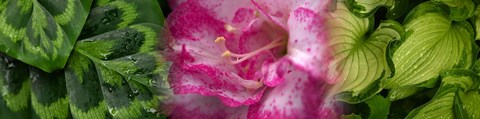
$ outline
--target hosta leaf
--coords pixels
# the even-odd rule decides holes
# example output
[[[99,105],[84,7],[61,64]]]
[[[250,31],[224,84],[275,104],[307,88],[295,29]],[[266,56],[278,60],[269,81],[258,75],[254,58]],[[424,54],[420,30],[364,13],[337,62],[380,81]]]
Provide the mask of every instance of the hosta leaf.
[[[471,20],[472,20],[472,22],[474,25],[476,33],[475,39],[478,40],[480,40],[480,6],[477,6],[473,16]]]
[[[0,51],[5,53],[28,64],[39,68],[47,72],[51,72],[63,68],[78,37],[88,15],[88,13],[92,0],[6,0],[2,0],[0,7],[5,7],[0,12]]]
[[[416,87],[412,86],[408,87],[405,87],[393,89],[389,90],[387,98],[391,101],[394,101],[402,99],[413,95],[417,92],[423,89],[423,88]]]
[[[449,18],[456,21],[461,21],[465,20],[469,18],[474,14],[475,10],[475,5],[473,1],[471,0],[430,0],[437,3],[445,4],[444,5],[448,6],[449,10],[447,11],[451,12],[449,14]]]
[[[395,75],[392,77],[382,81],[383,88],[397,88],[406,86],[429,87],[435,83],[439,73],[444,70],[452,68],[471,68],[474,57],[473,52],[474,47],[473,38],[474,33],[472,28],[468,22],[455,22],[446,17],[444,12],[438,7],[431,2],[426,2],[417,6],[405,19],[405,28],[407,33],[405,41],[397,48],[392,57],[393,64],[395,65]]]
[[[474,119],[479,118],[480,114],[479,107],[480,109],[480,95],[477,89],[474,91],[470,91],[466,93],[458,93],[455,99],[455,103],[459,103],[455,105],[455,115],[457,118],[466,119],[471,118],[469,119]]]
[[[341,77],[340,78],[339,88],[340,92],[350,92],[352,97],[356,97],[365,90],[371,87],[376,87],[376,89],[369,89],[374,92],[369,94],[379,93],[380,89],[374,82],[389,74],[386,56],[386,50],[390,41],[402,38],[404,30],[400,24],[394,21],[382,21],[376,30],[373,32],[373,17],[367,18],[361,18],[356,16],[349,12],[345,5],[343,3],[339,2],[337,6],[337,10],[331,13],[332,18],[328,18],[330,32],[331,46],[334,50],[335,57],[334,64]]]
[[[380,7],[385,7],[389,10],[386,17],[390,19],[395,19],[403,15],[406,11],[405,9],[409,3],[410,0],[346,0],[348,7],[349,8],[351,12],[360,17],[369,17],[373,15]]]
[[[361,119],[363,118],[359,115],[354,114],[350,114],[348,115],[342,115],[341,119]]]
[[[386,119],[389,113],[390,105],[390,101],[389,101],[381,96],[380,95],[376,95],[364,102],[369,106],[370,109],[370,112],[369,119]]]
[[[406,118],[424,119],[429,118],[433,119],[437,118],[448,119],[448,118],[453,119],[455,116],[454,108],[454,104],[456,96],[460,93],[464,93],[472,88],[473,86],[479,83],[473,79],[475,77],[472,72],[464,70],[453,70],[442,74],[442,83],[440,87],[435,95],[432,100],[421,106],[413,110]]]

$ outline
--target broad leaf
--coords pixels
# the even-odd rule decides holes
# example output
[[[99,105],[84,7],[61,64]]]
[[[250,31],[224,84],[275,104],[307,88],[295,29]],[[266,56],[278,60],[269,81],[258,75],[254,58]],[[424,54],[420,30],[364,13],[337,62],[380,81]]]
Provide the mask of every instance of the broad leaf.
[[[391,101],[394,101],[402,99],[413,95],[417,92],[422,90],[423,88],[416,87],[412,86],[408,87],[405,87],[393,89],[389,90],[387,98]]]
[[[449,19],[442,10],[431,2],[426,2],[417,6],[405,19],[405,28],[407,32],[406,39],[396,50],[393,55],[392,60],[395,67],[395,76],[382,81],[382,86],[386,88],[397,88],[406,86],[429,87],[434,85],[438,76],[441,71],[452,68],[470,68],[473,62],[474,56],[473,30],[471,26],[468,22],[456,22]]]
[[[455,103],[457,103],[455,106],[455,115],[457,118],[466,119],[470,118],[471,119],[475,119],[480,117],[477,116],[480,116],[480,110],[479,112],[480,106],[480,95],[478,91],[479,90],[473,90],[466,93],[458,93],[455,99]]]
[[[2,79],[4,87],[14,87],[12,91],[3,90],[3,97],[8,107],[15,115],[33,109],[34,116],[24,118],[78,118],[82,119],[93,118],[159,118],[160,112],[159,105],[167,92],[162,91],[167,89],[169,85],[165,83],[169,64],[155,51],[162,48],[157,46],[162,42],[159,32],[163,23],[163,16],[156,0],[120,0],[112,1],[104,0],[95,2],[81,36],[84,39],[77,41],[65,69],[59,70],[49,73],[27,65],[8,57],[0,66],[0,69],[5,68],[0,73],[9,73],[13,74],[10,79]],[[9,68],[11,62],[18,64],[24,68]],[[23,95],[23,91],[28,95]]]
[[[453,119],[455,116],[454,108],[454,104],[456,96],[460,93],[464,93],[471,89],[479,83],[473,79],[475,77],[472,72],[464,70],[454,70],[452,71],[448,71],[442,74],[442,84],[441,86],[433,98],[427,103],[413,110],[406,118],[424,119],[427,118],[449,118]]]
[[[88,15],[92,1],[93,0],[5,0],[0,1],[0,51],[5,53],[28,64],[39,68],[47,72],[51,72],[55,70],[62,69],[66,63]]]
[[[30,103],[31,87],[31,83],[29,79],[29,66],[19,61],[0,53],[0,91],[1,96],[0,105],[0,118],[30,118],[27,116],[31,114],[30,109],[31,107]],[[20,113],[17,115],[11,115],[15,112]]]
[[[343,115],[342,114],[341,119],[361,119],[363,118],[359,115],[354,114],[351,114],[347,115]]]
[[[474,13],[475,9],[475,5],[473,1],[471,0],[430,0],[437,3],[445,4],[444,5],[448,6],[449,16],[450,19],[457,21],[463,21],[471,17]]]
[[[395,19],[403,15],[406,11],[407,5],[408,5],[410,0],[346,0],[347,2],[348,7],[352,13],[360,17],[370,17],[381,7],[385,7],[389,10],[386,17],[390,19]]]
[[[478,40],[480,40],[480,6],[477,6],[473,16],[471,19],[473,24],[474,24],[475,29],[476,33],[475,39]]]
[[[390,73],[387,63],[386,49],[389,43],[393,40],[401,39],[404,33],[401,25],[394,21],[382,21],[376,30],[373,30],[373,18],[361,18],[356,16],[351,13],[342,2],[339,2],[335,11],[331,13],[332,18],[328,18],[328,22],[330,31],[331,46],[334,50],[334,65],[339,73],[340,75],[339,92],[346,92],[351,94],[351,97],[357,97],[361,93],[368,89],[372,92],[369,96],[365,96],[367,99],[380,91],[380,89],[377,85],[376,81],[385,77]],[[371,89],[371,87],[376,87],[375,89]]]
[[[378,95],[373,96],[373,97],[366,101],[364,102],[369,106],[370,110],[370,114],[368,118],[371,119],[386,119],[389,113],[390,105],[390,101],[386,99],[379,95]]]

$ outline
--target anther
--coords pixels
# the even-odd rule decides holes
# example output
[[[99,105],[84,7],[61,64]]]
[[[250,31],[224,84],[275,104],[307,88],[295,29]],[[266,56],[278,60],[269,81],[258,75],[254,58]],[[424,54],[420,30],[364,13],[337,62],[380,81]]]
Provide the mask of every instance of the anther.
[[[260,17],[260,12],[256,10],[255,9],[254,14],[257,18]]]
[[[223,57],[230,57],[232,53],[230,51],[226,51],[220,56]]]
[[[228,32],[235,32],[237,29],[234,27],[228,24],[225,24],[224,27]]]
[[[225,37],[221,36],[222,37],[218,37],[215,39],[215,43],[220,43],[225,41],[226,40]]]

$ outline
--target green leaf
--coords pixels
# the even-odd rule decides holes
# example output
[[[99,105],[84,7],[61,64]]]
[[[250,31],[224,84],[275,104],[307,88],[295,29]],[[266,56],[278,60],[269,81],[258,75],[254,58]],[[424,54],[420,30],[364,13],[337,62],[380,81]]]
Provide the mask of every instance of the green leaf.
[[[473,91],[470,91],[466,93],[458,93],[455,99],[455,115],[457,118],[466,119],[474,119],[479,117],[480,113],[479,109],[480,105],[480,95],[477,89]]]
[[[19,61],[0,53],[0,94],[2,94],[0,97],[0,118],[30,118],[31,113],[30,110],[31,106],[30,105],[30,95],[31,83],[29,79],[29,66]]]
[[[30,109],[34,112],[23,118],[73,118],[88,119],[93,118],[97,119],[114,118],[163,118],[158,107],[165,96],[169,94],[166,80],[169,64],[155,51],[162,47],[156,46],[164,40],[159,37],[163,22],[163,16],[156,0],[125,0],[107,1],[95,1],[85,27],[98,26],[106,23],[101,21],[95,21],[95,19],[106,19],[119,22],[109,22],[107,26],[102,26],[103,31],[99,32],[84,29],[81,34],[85,39],[77,41],[64,69],[48,73],[6,56],[0,59],[0,74],[8,74],[12,78],[0,79],[2,87],[12,87],[13,91],[1,89],[4,98],[7,110],[0,105],[0,114],[11,110],[13,117],[20,115],[21,111],[29,113]],[[25,96],[18,93],[23,91],[27,94]],[[26,86],[21,86],[23,81]],[[11,100],[8,96],[15,98]],[[110,25],[116,27],[106,27]],[[95,31],[101,28],[96,28]]]
[[[471,0],[430,0],[434,2],[443,4],[447,6],[448,8],[450,20],[451,19],[455,21],[463,21],[473,16],[473,15],[475,11],[475,5],[473,1]]]
[[[63,71],[57,71],[52,73],[48,73],[44,72],[39,69],[31,67],[30,71],[31,89],[31,100],[32,106],[35,112],[39,117],[51,119],[56,118],[64,119],[69,117],[70,113],[69,108],[69,103],[67,97],[67,92],[65,82],[65,75]]]
[[[96,6],[92,11],[88,19],[81,37],[88,38],[78,41],[66,69],[67,84],[69,89],[70,94],[69,98],[73,117],[78,118],[98,117],[99,118],[130,118],[157,118],[159,111],[158,106],[165,95],[160,90],[166,90],[169,86],[165,83],[169,66],[161,56],[155,51],[157,47],[159,36],[158,31],[161,31],[161,26],[163,19],[158,3],[154,0],[144,1],[126,1],[98,2]]]
[[[477,6],[474,13],[473,17],[471,18],[472,22],[474,25],[476,33],[475,39],[478,40],[480,40],[480,6]]]
[[[39,68],[47,72],[51,72],[55,70],[62,69],[66,63],[71,51],[73,48],[88,15],[88,13],[92,0],[16,0],[4,0],[0,3],[0,7],[6,7],[0,11],[0,51],[5,53],[14,58],[22,61],[28,64]]]
[[[331,13],[332,18],[328,19],[329,28],[331,32],[330,36],[331,42],[330,46],[334,49],[335,58],[333,65],[339,73],[341,83],[338,84],[339,92],[344,92],[351,93],[351,97],[367,97],[367,99],[380,91],[380,87],[373,83],[380,79],[381,79],[390,74],[390,71],[387,64],[387,52],[386,50],[389,43],[394,40],[402,39],[404,32],[403,27],[397,22],[388,20],[382,21],[376,30],[373,29],[374,21],[373,17],[367,18],[361,18],[356,16],[349,12],[345,5],[341,2],[338,2],[336,11]],[[367,89],[371,91],[368,96],[360,96],[359,94],[364,92]]]
[[[353,114],[354,113],[347,115],[342,115],[341,119],[361,119],[363,118],[359,115]]]
[[[423,105],[413,110],[406,118],[410,119],[411,118],[419,119],[430,118],[455,118],[454,106],[455,98],[459,93],[463,93],[473,88],[474,85],[478,85],[478,81],[476,81],[472,78],[476,78],[473,73],[474,72],[462,70],[453,70],[442,73],[442,84],[441,86],[435,95],[430,101]]]
[[[360,17],[369,17],[373,15],[380,7],[385,7],[389,10],[386,17],[390,19],[394,19],[398,18],[403,15],[406,11],[405,9],[409,3],[410,0],[346,0],[349,10],[354,14]]]
[[[379,95],[377,95],[364,102],[368,105],[370,109],[370,114],[368,118],[371,119],[386,119],[389,113],[390,105],[390,101],[386,99]]]
[[[401,87],[403,88],[398,88],[390,90],[389,91],[387,96],[390,101],[394,101],[406,98],[407,97],[414,95],[415,93],[422,90],[424,88],[414,87]]]
[[[474,35],[472,27],[469,23],[464,21],[460,22],[453,21],[446,17],[444,12],[438,7],[431,2],[425,2],[414,8],[406,18],[404,26],[408,34],[404,42],[398,47],[393,55],[392,60],[395,67],[395,75],[392,77],[382,81],[382,86],[385,88],[398,88],[408,86],[429,87],[435,84],[438,74],[442,71],[453,68],[462,68],[466,69],[471,67],[473,62],[474,56],[472,53],[474,48],[473,35]]]

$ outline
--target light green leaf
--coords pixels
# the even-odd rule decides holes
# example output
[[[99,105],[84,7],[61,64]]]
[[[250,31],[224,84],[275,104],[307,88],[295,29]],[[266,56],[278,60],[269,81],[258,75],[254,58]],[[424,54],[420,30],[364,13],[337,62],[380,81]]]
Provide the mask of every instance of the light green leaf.
[[[333,63],[339,73],[341,83],[338,84],[339,92],[346,92],[352,95],[346,97],[366,97],[367,99],[380,91],[380,89],[375,82],[380,79],[381,79],[390,74],[390,71],[387,64],[387,52],[386,50],[388,45],[391,41],[401,39],[404,33],[403,27],[398,23],[394,21],[382,21],[376,30],[373,29],[373,17],[367,18],[361,18],[356,16],[349,12],[345,5],[341,2],[339,2],[335,11],[331,13],[332,18],[329,18],[327,22],[329,24],[331,44],[330,47],[334,48],[335,59]],[[360,96],[359,93],[363,93],[368,89],[372,92],[367,96]],[[377,87],[373,89],[372,87]]]
[[[433,119],[438,118],[453,119],[455,116],[454,108],[454,104],[456,96],[460,93],[464,93],[471,89],[476,85],[478,85],[478,81],[473,80],[474,76],[473,72],[465,70],[450,70],[442,74],[442,83],[440,87],[435,95],[430,101],[423,105],[413,110],[406,118],[411,119],[409,118],[418,119]]]
[[[388,95],[389,96],[387,96],[390,101],[394,101],[402,99],[413,95],[417,92],[422,90],[424,88],[415,87],[411,86],[413,87],[405,87],[393,89],[389,90]]]
[[[473,119],[479,118],[480,114],[479,107],[480,109],[480,95],[478,91],[479,90],[471,90],[473,91],[469,91],[466,93],[459,93],[457,94],[457,98],[455,98],[455,102],[458,102],[458,105],[455,105],[455,114],[457,118],[468,119],[468,118]],[[464,113],[459,113],[462,112]]]
[[[78,37],[88,15],[88,13],[92,0],[9,0],[0,2],[0,7],[6,7],[0,11],[0,51],[9,55],[28,64],[39,68],[47,72],[51,72],[55,70],[62,69],[66,63],[72,49]]]
[[[431,87],[436,81],[436,79],[441,71],[453,68],[470,68],[472,65],[474,57],[473,53],[474,45],[473,30],[471,26],[468,22],[455,22],[446,17],[444,12],[438,7],[431,2],[426,2],[417,6],[405,19],[405,28],[407,32],[406,39],[396,50],[393,55],[392,60],[395,67],[395,75],[392,77],[382,81],[382,86],[385,88],[398,88],[406,86]]]

